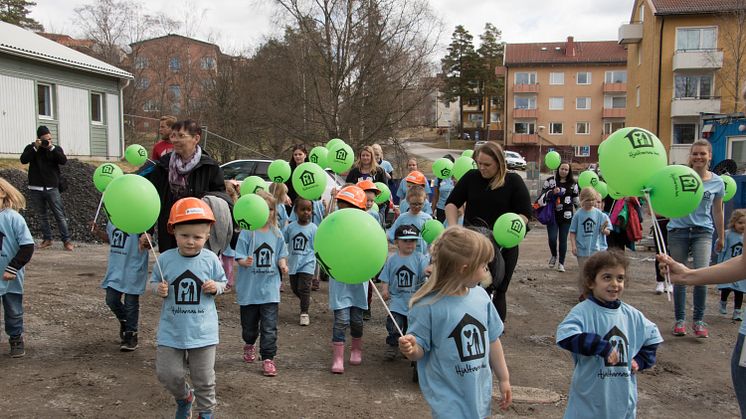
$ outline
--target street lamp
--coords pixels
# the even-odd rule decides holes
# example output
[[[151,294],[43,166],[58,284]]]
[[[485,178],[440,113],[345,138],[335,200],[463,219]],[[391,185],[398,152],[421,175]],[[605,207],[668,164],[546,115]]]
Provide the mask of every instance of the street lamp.
[[[542,145],[543,138],[541,134],[546,129],[545,126],[539,126],[537,135],[538,139],[539,152],[537,160],[538,162],[538,166],[539,176],[540,178],[541,167]]]

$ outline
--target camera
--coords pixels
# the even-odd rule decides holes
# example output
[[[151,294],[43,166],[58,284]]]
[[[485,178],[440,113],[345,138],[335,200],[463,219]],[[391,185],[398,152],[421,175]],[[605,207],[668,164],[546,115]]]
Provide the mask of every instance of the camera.
[[[41,141],[41,146],[44,147],[48,147],[50,143],[48,140],[44,139],[42,140]]]

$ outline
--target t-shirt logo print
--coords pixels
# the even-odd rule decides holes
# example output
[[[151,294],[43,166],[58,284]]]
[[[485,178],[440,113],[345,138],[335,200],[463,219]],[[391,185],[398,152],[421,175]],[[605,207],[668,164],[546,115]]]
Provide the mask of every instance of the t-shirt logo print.
[[[128,235],[119,229],[115,229],[112,234],[111,243],[110,242],[111,247],[122,249],[125,247]]]
[[[273,255],[273,248],[266,243],[262,243],[254,252],[254,257],[257,268],[267,268],[271,267],[272,263]]]
[[[642,130],[638,129],[633,129],[624,137],[629,140],[631,144],[634,149],[641,148],[654,148],[654,143],[652,137],[646,132]]]
[[[629,366],[628,339],[620,329],[615,326],[613,326],[607,334],[602,338],[611,343],[612,351],[616,350],[619,356],[618,357],[619,362],[613,365],[609,364],[608,359],[604,357],[604,365],[607,367],[625,367]]]
[[[203,282],[190,271],[188,269],[172,282],[174,289],[174,302],[178,305],[199,305],[201,297],[201,289]]]
[[[582,224],[583,228],[583,232],[586,234],[592,234],[594,231],[596,222],[592,219],[591,218],[587,218]]]
[[[461,362],[465,362],[484,358],[486,354],[486,347],[487,343],[485,326],[479,321],[468,314],[465,315],[452,331],[449,337],[453,339],[460,357]]]
[[[731,257],[734,257],[739,256],[742,254],[743,250],[742,242],[739,242],[731,246],[730,251],[731,249]],[[0,245],[1,243],[1,237],[0,239]],[[0,247],[1,249],[1,244]]]
[[[406,266],[401,266],[397,272],[396,271],[397,284],[399,288],[407,288],[412,287],[414,281],[415,273]]]
[[[297,233],[292,239],[292,247],[294,251],[305,251],[308,240],[308,239],[304,234],[300,233]]]

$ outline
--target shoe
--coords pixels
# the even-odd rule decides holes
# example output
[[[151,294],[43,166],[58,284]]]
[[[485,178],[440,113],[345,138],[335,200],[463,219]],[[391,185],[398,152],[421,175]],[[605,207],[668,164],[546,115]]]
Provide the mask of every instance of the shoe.
[[[125,352],[130,352],[136,350],[138,347],[138,339],[137,332],[126,332],[124,338],[124,342],[120,346],[120,351]]]
[[[256,350],[255,345],[245,344],[244,347],[243,360],[247,363],[252,363],[255,361],[256,357]]]
[[[308,314],[301,314],[299,324],[302,326],[309,326],[310,324],[310,318]]]
[[[198,419],[213,419],[213,413],[209,411],[205,412],[200,412],[198,415]]]
[[[312,280],[312,284],[311,289],[313,291],[318,291],[320,288],[320,281],[318,277],[314,277]]]
[[[232,286],[229,284],[227,284],[224,289],[223,292],[223,294],[227,294],[231,292],[232,290]]]
[[[556,257],[554,256],[552,256],[549,261],[548,265],[550,268],[554,268],[557,261]]]
[[[724,315],[727,314],[727,302],[725,301],[720,301],[719,304],[719,310],[720,314]]]
[[[741,309],[734,309],[732,320],[737,321],[742,321],[743,319],[743,310]]]
[[[190,419],[192,415],[191,414],[191,410],[194,399],[194,394],[192,389],[190,389],[188,395],[185,399],[180,400],[176,400],[177,405],[177,409],[175,415],[175,419]]]
[[[657,282],[655,290],[655,294],[658,295],[659,295],[663,294],[665,290],[665,286],[664,282]]]
[[[345,342],[333,342],[333,360],[331,370],[332,373],[337,374],[344,374],[344,360]]]
[[[560,263],[560,264],[557,265],[557,271],[560,272],[564,272],[566,271],[564,265]]]
[[[25,356],[25,347],[23,337],[24,336],[20,335],[15,337],[10,337],[9,341],[10,347],[10,358],[19,358]]]
[[[352,338],[351,349],[349,363],[352,365],[360,365],[362,362],[362,338]]]
[[[695,336],[699,338],[708,338],[709,336],[707,327],[707,323],[704,323],[706,322],[699,320],[701,321],[695,321],[693,327]]]
[[[269,377],[273,377],[277,375],[277,372],[275,364],[272,359],[266,359],[264,360],[263,361],[263,375]]]
[[[671,284],[669,284],[665,286],[665,293],[673,293],[673,285]]]
[[[68,241],[66,242],[65,242],[63,246],[65,251],[72,251],[74,250],[74,246],[72,242]]]
[[[122,320],[120,320],[120,329],[119,333],[120,337],[120,345],[124,344],[125,340],[125,335],[126,321]]]
[[[384,354],[384,359],[388,361],[392,361],[395,360],[399,352],[397,347],[395,346],[387,346],[387,347]]]
[[[371,310],[369,309],[363,311],[363,320],[366,321],[370,320],[371,318]]]
[[[677,320],[673,328],[673,332],[672,332],[674,336],[685,336],[687,332],[686,331],[686,325],[685,321],[681,320]]]
[[[43,249],[51,246],[52,245],[52,241],[50,240],[44,240],[36,247],[39,249]]]

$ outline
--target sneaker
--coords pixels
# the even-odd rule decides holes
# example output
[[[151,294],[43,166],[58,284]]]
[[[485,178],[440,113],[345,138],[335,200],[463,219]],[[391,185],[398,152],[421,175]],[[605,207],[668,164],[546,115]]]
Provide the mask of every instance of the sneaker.
[[[255,361],[256,357],[256,350],[255,345],[245,344],[244,347],[243,360],[247,363],[252,363]]]
[[[655,290],[655,294],[658,295],[659,295],[663,294],[665,290],[665,286],[664,282],[657,282]]]
[[[15,337],[10,337],[9,341],[10,347],[10,357],[15,358],[19,358],[25,356],[25,350],[24,341],[22,336],[17,336]]]
[[[50,240],[44,240],[36,247],[39,249],[43,249],[51,246],[52,245],[52,241]]]
[[[720,314],[724,315],[727,314],[727,302],[725,301],[720,301],[719,304],[719,310]]]
[[[695,336],[699,338],[708,338],[709,336],[707,327],[707,323],[704,323],[706,322],[699,320],[701,321],[695,321],[693,327]]]
[[[673,328],[673,332],[672,332],[674,336],[685,336],[687,332],[686,331],[686,325],[685,321],[681,320],[677,320]]]
[[[388,361],[392,361],[395,360],[399,352],[397,347],[395,346],[387,346],[387,347],[384,354],[384,359]]]
[[[743,310],[741,309],[734,309],[732,320],[737,321],[742,321],[743,319]]]
[[[264,360],[263,361],[263,374],[264,376],[273,377],[277,375],[277,372],[275,364],[272,359],[266,359]]]
[[[191,412],[192,406],[194,399],[194,394],[192,389],[190,389],[187,398],[180,400],[176,400],[177,406],[175,417],[177,419],[191,419]]]
[[[665,293],[673,293],[673,291],[674,289],[672,284],[669,284],[665,286]]]
[[[309,326],[310,324],[310,318],[308,314],[301,314],[299,324],[302,326]]]
[[[557,271],[560,272],[564,272],[566,271],[564,265],[560,263],[560,264],[557,265]]]
[[[363,311],[363,320],[366,321],[370,320],[371,318],[371,312],[370,308],[368,309]]]
[[[548,265],[550,268],[554,268],[557,261],[556,257],[554,256],[552,256],[549,261]]]
[[[124,338],[124,342],[120,346],[120,351],[125,352],[130,352],[136,350],[138,347],[138,339],[137,332],[126,332]]]

